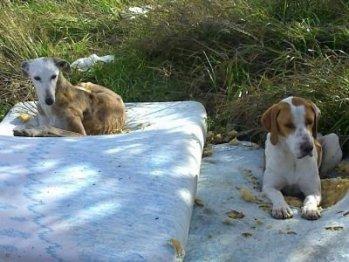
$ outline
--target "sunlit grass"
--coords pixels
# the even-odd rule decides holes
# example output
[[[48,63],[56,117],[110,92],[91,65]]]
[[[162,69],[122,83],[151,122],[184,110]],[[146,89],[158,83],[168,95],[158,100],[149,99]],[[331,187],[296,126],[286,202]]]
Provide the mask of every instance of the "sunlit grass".
[[[349,10],[348,3],[340,0],[302,1],[283,1],[239,0],[207,1],[203,0],[161,1],[76,0],[54,1],[15,1],[2,5],[0,12],[0,116],[15,102],[32,98],[32,89],[21,75],[19,68],[20,62],[25,59],[40,56],[54,56],[64,58],[71,62],[78,58],[95,53],[102,55],[115,54],[116,60],[111,64],[98,66],[89,72],[74,72],[69,77],[74,83],[80,81],[92,81],[106,86],[120,93],[126,101],[157,101],[193,99],[204,103],[209,114],[210,129],[224,130],[234,128],[240,130],[255,130],[253,139],[258,141],[261,134],[258,130],[260,114],[271,104],[288,95],[304,96],[316,102],[322,111],[320,131],[324,133],[333,131],[345,136],[349,134],[348,122],[349,102]],[[123,18],[122,12],[130,6],[148,4],[154,8],[146,15],[130,19]]]

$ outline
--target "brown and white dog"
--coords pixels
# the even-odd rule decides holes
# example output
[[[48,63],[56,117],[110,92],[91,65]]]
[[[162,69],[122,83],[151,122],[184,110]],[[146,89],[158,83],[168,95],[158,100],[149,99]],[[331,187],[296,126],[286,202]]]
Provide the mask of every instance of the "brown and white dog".
[[[272,216],[279,219],[291,218],[293,215],[292,211],[286,202],[281,191],[283,189],[289,187],[294,187],[299,190],[304,194],[305,198],[301,212],[303,217],[311,220],[318,219],[320,215],[319,205],[321,200],[321,185],[319,173],[319,167],[321,163],[322,155],[322,149],[320,143],[316,140],[317,134],[317,123],[319,119],[320,111],[316,105],[310,101],[297,97],[289,97],[272,106],[263,114],[261,121],[263,126],[269,131],[265,145],[265,155],[266,165],[263,180],[263,191],[272,203]]]
[[[82,83],[74,86],[63,76],[63,72],[71,71],[69,63],[63,60],[54,58],[43,57],[26,61],[22,63],[22,70],[26,76],[30,78],[35,88],[36,93],[38,97],[38,115],[28,123],[24,129],[15,129],[14,134],[18,136],[68,136],[109,134],[121,131],[124,126],[125,120],[125,107],[122,99],[119,95],[104,87],[91,83]]]

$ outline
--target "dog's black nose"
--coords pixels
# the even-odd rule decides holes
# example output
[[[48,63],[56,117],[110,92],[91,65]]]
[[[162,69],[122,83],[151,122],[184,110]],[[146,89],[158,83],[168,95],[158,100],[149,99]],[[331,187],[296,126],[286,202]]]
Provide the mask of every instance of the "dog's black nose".
[[[45,102],[47,105],[51,105],[55,102],[54,101],[52,98],[47,98],[46,97]]]
[[[304,156],[311,155],[311,154],[313,150],[313,145],[311,143],[305,142],[307,143],[302,143],[300,147],[301,150],[304,155]]]

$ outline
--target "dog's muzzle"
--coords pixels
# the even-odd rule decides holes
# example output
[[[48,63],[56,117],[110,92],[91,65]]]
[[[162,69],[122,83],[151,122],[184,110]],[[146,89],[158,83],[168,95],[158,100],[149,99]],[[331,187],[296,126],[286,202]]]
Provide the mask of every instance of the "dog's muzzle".
[[[51,98],[49,97],[45,99],[45,103],[48,105],[52,105],[54,102],[55,101]]]
[[[301,156],[298,158],[300,159],[305,157],[308,156],[312,157],[313,155],[313,148],[314,148],[313,144],[309,143],[310,142],[305,142],[300,145]]]

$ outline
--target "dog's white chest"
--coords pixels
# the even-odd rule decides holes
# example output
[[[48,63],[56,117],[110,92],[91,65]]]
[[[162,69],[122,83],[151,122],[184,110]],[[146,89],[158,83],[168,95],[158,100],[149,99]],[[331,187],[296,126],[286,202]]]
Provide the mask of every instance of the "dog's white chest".
[[[308,156],[301,159],[295,158],[290,151],[286,148],[280,145],[274,146],[267,140],[265,153],[266,155],[266,171],[272,173],[275,180],[283,181],[283,184],[291,186],[294,186],[298,184],[317,173],[317,156],[315,148],[314,153],[312,157]]]
[[[54,114],[52,108],[49,106],[43,105],[45,106],[41,106],[43,115],[40,116],[40,125],[48,125],[53,126],[57,128],[63,128],[60,118]]]

